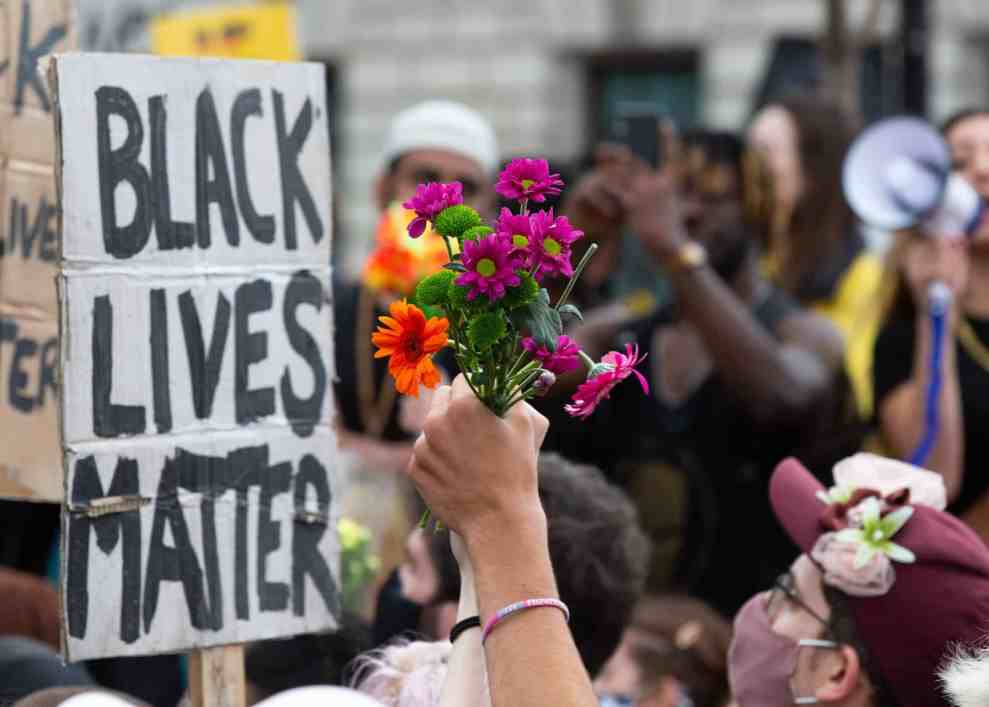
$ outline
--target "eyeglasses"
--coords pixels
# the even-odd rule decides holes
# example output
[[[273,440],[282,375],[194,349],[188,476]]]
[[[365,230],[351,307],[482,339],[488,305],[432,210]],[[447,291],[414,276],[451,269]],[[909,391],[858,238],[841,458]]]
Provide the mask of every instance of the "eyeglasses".
[[[828,629],[830,624],[804,602],[797,592],[794,578],[791,572],[785,572],[778,577],[767,597],[765,606],[767,614],[771,622],[775,619],[787,601],[805,611]]]

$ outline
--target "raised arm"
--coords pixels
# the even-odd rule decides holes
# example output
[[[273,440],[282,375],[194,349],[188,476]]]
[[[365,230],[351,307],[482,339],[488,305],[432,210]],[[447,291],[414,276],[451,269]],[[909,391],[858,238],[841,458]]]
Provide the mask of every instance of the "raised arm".
[[[491,703],[487,685],[485,658],[481,638],[481,626],[476,626],[462,631],[453,642],[451,654],[448,663],[448,670],[440,701],[440,707],[489,707]],[[456,620],[458,624],[465,620],[479,617],[479,612],[473,570],[469,556],[461,538],[451,530],[450,545],[460,569],[461,588]]]
[[[826,403],[843,358],[843,342],[839,334],[823,319],[809,314],[789,318],[780,342],[755,319],[749,303],[767,288],[750,259],[739,271],[738,282],[726,283],[702,257],[687,258],[698,250],[686,231],[680,202],[669,174],[654,171],[632,161],[617,178],[624,178],[629,228],[636,233],[647,250],[669,275],[683,317],[696,328],[720,375],[750,405],[753,416],[772,421],[812,418]],[[696,207],[708,225],[705,230],[709,235],[743,227],[737,198],[729,196],[712,203],[703,203]],[[755,258],[755,250],[745,257]]]
[[[949,322],[958,320],[960,304],[958,300],[967,280],[967,256],[962,245],[947,242],[925,241],[911,244],[904,262],[906,276],[911,287],[917,312],[914,330],[913,366],[911,376],[877,403],[880,428],[883,438],[894,455],[907,460],[923,439],[927,390],[930,379],[931,328],[928,319],[927,293],[929,284],[936,280],[944,282],[955,295],[949,315]],[[940,361],[941,388],[938,401],[939,425],[937,440],[924,466],[941,474],[945,481],[949,502],[957,497],[962,483],[964,447],[964,424],[956,360],[956,352],[949,323]],[[882,361],[877,359],[873,365],[882,366]]]
[[[549,557],[546,516],[539,502],[537,482],[537,454],[548,426],[545,419],[525,403],[514,406],[503,419],[493,415],[474,396],[460,377],[449,387],[439,389],[409,467],[409,474],[435,515],[463,537],[474,570],[481,622],[486,623],[499,609],[524,599],[559,597]],[[538,608],[516,613],[494,628],[484,647],[490,691],[493,707],[544,707],[548,705],[592,707],[598,703],[562,613],[554,608]]]

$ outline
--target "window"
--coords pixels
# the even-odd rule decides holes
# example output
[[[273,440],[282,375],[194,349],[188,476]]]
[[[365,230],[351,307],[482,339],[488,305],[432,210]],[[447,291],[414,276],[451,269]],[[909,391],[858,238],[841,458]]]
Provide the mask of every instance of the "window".
[[[660,111],[671,116],[679,129],[689,129],[698,123],[700,112],[700,79],[698,53],[692,50],[674,50],[670,51],[645,51],[611,52],[590,55],[587,60],[587,72],[589,104],[587,133],[592,146],[607,136],[615,108],[621,102],[651,103]]]

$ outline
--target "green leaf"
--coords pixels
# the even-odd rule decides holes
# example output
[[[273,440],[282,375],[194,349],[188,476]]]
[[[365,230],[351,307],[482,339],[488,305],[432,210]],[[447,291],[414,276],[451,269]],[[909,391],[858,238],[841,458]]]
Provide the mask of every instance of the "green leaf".
[[[558,309],[560,315],[567,315],[572,316],[581,321],[583,321],[583,316],[581,310],[576,306],[572,304],[565,304]]]
[[[512,314],[513,321],[519,329],[528,330],[530,335],[538,344],[546,347],[551,352],[555,351],[558,338],[562,333],[562,322],[559,312],[551,307],[549,295],[546,289],[540,289],[536,299],[527,305],[516,310]]]

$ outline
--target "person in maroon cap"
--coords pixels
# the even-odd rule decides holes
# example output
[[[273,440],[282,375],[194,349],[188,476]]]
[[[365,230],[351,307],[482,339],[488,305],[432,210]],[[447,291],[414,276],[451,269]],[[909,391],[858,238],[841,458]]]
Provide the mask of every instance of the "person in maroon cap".
[[[755,596],[738,612],[729,658],[730,680],[738,707],[782,707],[786,705],[819,704],[847,707],[950,707],[937,673],[959,648],[977,645],[989,635],[989,549],[969,527],[943,511],[947,500],[940,475],[875,455],[859,454],[840,463],[833,469],[836,485],[827,491],[795,458],[783,461],[771,479],[770,496],[773,509],[789,536],[804,552],[771,590]]]

